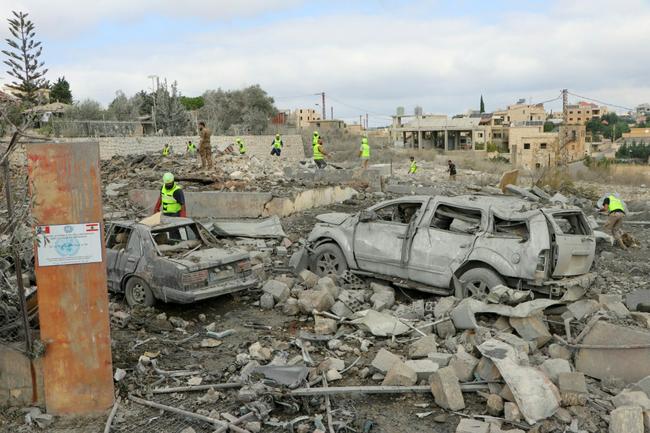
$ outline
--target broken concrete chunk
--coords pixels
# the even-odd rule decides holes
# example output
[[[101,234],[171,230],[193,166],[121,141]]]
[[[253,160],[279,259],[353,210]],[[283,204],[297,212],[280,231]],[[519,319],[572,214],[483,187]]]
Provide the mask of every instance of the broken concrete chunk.
[[[485,422],[472,419],[463,418],[457,426],[456,433],[490,433],[490,424]]]
[[[486,357],[482,357],[479,362],[476,368],[475,373],[480,378],[485,381],[492,382],[497,381],[501,379],[501,375],[498,369],[494,363],[490,359]]]
[[[436,338],[434,335],[428,335],[422,337],[418,340],[413,343],[409,346],[409,358],[416,359],[422,358],[426,358],[429,354],[437,351],[437,347]]]
[[[398,361],[393,364],[386,374],[381,386],[411,386],[417,384],[418,377],[416,372],[404,362]]]
[[[387,336],[400,335],[411,331],[411,328],[390,314],[383,312],[377,312],[373,310],[365,310],[365,311],[357,313],[353,317],[361,316],[351,321],[353,323],[376,336],[386,337]]]
[[[613,398],[612,401],[616,407],[627,406],[639,406],[645,411],[650,410],[650,399],[644,392],[640,391],[632,391],[624,390]]]
[[[300,281],[308,288],[310,289],[314,288],[317,284],[319,279],[318,275],[317,275],[310,271],[306,269],[303,269],[299,274]]]
[[[434,316],[436,320],[438,320],[449,315],[454,306],[458,299],[452,296],[448,297],[439,298],[434,307]]]
[[[448,337],[453,337],[456,333],[456,329],[453,322],[450,319],[441,323],[435,324],[435,329],[436,333],[440,338],[445,339]]]
[[[111,325],[121,329],[125,328],[128,324],[131,318],[130,314],[126,312],[122,311],[115,311],[110,313],[110,321]]]
[[[316,286],[315,290],[325,290],[329,292],[335,300],[339,295],[340,289],[335,283],[333,279],[329,277],[324,277],[319,279]]]
[[[287,284],[276,280],[268,280],[264,285],[262,289],[264,293],[267,293],[272,295],[275,302],[279,303],[287,300],[290,296],[290,290]]]
[[[646,395],[650,397],[650,376],[645,377],[634,384],[630,386],[630,390],[635,391],[643,391]]]
[[[435,353],[431,353],[426,357],[430,360],[437,364],[441,367],[445,367],[448,366],[450,361],[453,356],[453,355],[448,353],[434,352]]]
[[[519,337],[513,334],[509,333],[498,333],[496,336],[497,339],[509,344],[517,351],[524,354],[530,354],[530,344],[526,341]]]
[[[401,362],[400,357],[394,354],[387,350],[382,348],[378,352],[371,364],[374,369],[384,374],[397,362]]]
[[[637,406],[622,406],[612,411],[610,417],[609,433],[643,433],[644,431],[643,416],[642,409]]]
[[[631,311],[630,316],[639,326],[641,326],[645,328],[650,328],[650,313],[644,312],[632,312]]]
[[[370,296],[370,300],[373,305],[373,310],[380,311],[391,308],[395,302],[395,296],[394,291],[379,291]]]
[[[444,409],[455,410],[461,410],[465,408],[465,404],[461,389],[457,378],[452,367],[446,367],[441,369],[440,369],[431,375],[431,388],[436,404]]]
[[[622,303],[622,299],[621,295],[613,294],[599,294],[599,302],[604,309],[613,313],[617,316],[622,318],[627,317],[630,313],[626,306]]]
[[[487,410],[488,414],[492,416],[499,417],[503,413],[504,407],[504,402],[502,398],[498,395],[494,394],[489,394],[487,401]]]
[[[464,382],[474,381],[474,371],[479,362],[479,360],[467,352],[459,345],[458,351],[452,358],[449,364],[454,370],[455,374],[459,381]]]
[[[285,301],[285,302],[282,307],[283,314],[287,315],[288,316],[295,316],[299,314],[300,314],[300,308],[299,301],[294,298],[290,298]]]
[[[506,402],[504,405],[504,418],[508,421],[517,422],[521,421],[522,415],[516,403],[510,402]]]
[[[431,375],[439,369],[438,364],[428,359],[419,359],[415,360],[408,360],[404,363],[413,370],[417,375],[417,380],[419,381],[424,380],[428,383]]]
[[[330,309],[334,303],[334,299],[328,291],[322,290],[306,290],[301,292],[298,299],[300,308],[303,313],[308,314],[315,310],[322,311],[326,311]]]
[[[563,359],[549,359],[544,361],[540,367],[540,368],[549,378],[554,384],[558,385],[558,378],[561,373],[571,373],[571,367],[568,361]]]
[[[579,372],[569,372],[567,373],[560,373],[558,376],[558,385],[563,405],[566,406],[580,406],[585,404],[587,400],[588,394],[585,378],[583,373]]]
[[[560,359],[571,360],[571,351],[567,348],[561,345],[553,343],[555,344],[549,345],[547,349],[550,357],[554,359]]]
[[[329,357],[321,362],[318,367],[319,371],[323,372],[327,372],[327,371],[332,369],[337,371],[341,371],[345,368],[345,364],[343,360],[337,358]]]
[[[539,316],[530,316],[532,317],[518,318],[510,317],[510,324],[524,340],[535,341],[538,348],[544,346],[552,337],[548,329],[545,324]]]
[[[223,341],[212,338],[204,338],[200,343],[200,347],[208,348],[212,348],[220,346],[222,342]]]
[[[584,299],[571,303],[566,307],[576,320],[581,320],[599,310],[600,305],[597,301],[590,299]]]
[[[327,370],[326,377],[329,382],[331,382],[342,379],[343,376],[338,371],[334,369]]]
[[[262,346],[260,342],[256,342],[249,347],[249,354],[252,360],[256,360],[269,361],[272,357],[272,353],[270,349]]]
[[[270,293],[263,293],[261,297],[260,298],[259,305],[260,303],[260,308],[267,310],[269,310],[273,309],[275,305],[275,301],[273,295]]]
[[[637,311],[650,312],[650,289],[638,289],[626,295],[625,303],[627,307],[630,311]]]
[[[331,312],[340,317],[345,318],[351,317],[354,313],[345,303],[339,300],[334,303],[330,310]]]
[[[316,315],[314,318],[315,320],[314,329],[314,333],[318,335],[324,335],[335,334],[337,330],[337,324],[336,320]]]

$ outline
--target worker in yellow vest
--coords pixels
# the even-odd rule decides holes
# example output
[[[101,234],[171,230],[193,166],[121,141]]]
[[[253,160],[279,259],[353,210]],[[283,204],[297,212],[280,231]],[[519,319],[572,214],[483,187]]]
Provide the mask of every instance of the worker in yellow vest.
[[[283,146],[283,142],[281,138],[280,134],[276,134],[275,137],[274,141],[272,142],[272,146],[271,155],[274,155],[280,157],[282,148]]]
[[[163,215],[174,217],[186,217],[185,202],[184,195],[181,186],[176,183],[172,173],[167,172],[163,176],[163,183],[160,195],[154,208],[154,212],[158,212],[162,211]]]
[[[368,139],[365,135],[361,140],[361,144],[359,152],[359,157],[361,158],[362,162],[362,166],[364,170],[366,170],[368,166],[368,162],[370,157],[370,149],[368,141]]]
[[[625,214],[625,206],[622,200],[611,194],[604,199],[600,212],[608,212],[608,219],[603,228],[606,231],[610,232],[615,239],[623,249],[627,249],[627,248],[622,239],[622,232],[621,228]]]
[[[410,158],[410,164],[408,174],[409,174],[413,175],[417,173],[417,168],[418,168],[414,157],[412,155]]]
[[[236,140],[236,144],[238,145],[239,154],[241,155],[245,155],[247,151],[247,149],[242,139],[241,138],[237,138]]]
[[[197,149],[195,144],[190,140],[189,140],[187,144],[187,153],[192,157],[194,157],[196,153]]]
[[[165,157],[169,156],[171,149],[169,143],[166,143],[163,148],[162,152],[162,156]]]
[[[318,140],[312,147],[313,155],[313,159],[319,169],[323,169],[327,165],[324,159],[324,156],[329,156],[327,152],[323,148],[323,143],[321,138],[318,138]]]

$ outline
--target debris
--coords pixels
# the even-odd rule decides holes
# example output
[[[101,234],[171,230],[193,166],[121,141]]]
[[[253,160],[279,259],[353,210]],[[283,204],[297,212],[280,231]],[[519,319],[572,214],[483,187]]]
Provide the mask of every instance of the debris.
[[[475,370],[475,375],[481,379],[486,381],[491,382],[497,381],[501,379],[501,375],[498,369],[490,359],[486,357],[481,357],[477,366]]]
[[[393,364],[386,374],[381,386],[411,386],[417,384],[418,376],[415,370],[414,370],[405,363],[401,361],[398,361]]]
[[[629,311],[622,302],[622,298],[621,295],[613,294],[599,294],[599,302],[604,309],[613,313],[619,317],[623,318],[629,316]]]
[[[290,388],[295,388],[301,385],[307,377],[309,373],[309,369],[303,366],[286,366],[268,365],[266,366],[259,366],[254,368],[251,373],[263,375],[266,379],[272,380],[281,385],[287,386]]]
[[[521,318],[513,317],[510,318],[510,323],[512,326],[523,339],[529,341],[535,341],[538,348],[543,346],[552,339],[552,337],[546,326],[540,317],[535,315],[533,316]]]
[[[319,316],[318,315],[314,317],[315,322],[314,327],[314,333],[318,335],[324,335],[335,334],[337,330],[337,324],[336,320]]]
[[[353,317],[358,316],[362,316],[351,321],[352,322],[376,336],[386,337],[387,336],[397,336],[409,332],[410,328],[400,320],[391,315],[384,312],[377,312],[373,310],[366,310],[363,312],[356,313]]]
[[[225,236],[259,238],[274,238],[279,239],[287,237],[281,225],[280,218],[276,215],[265,219],[255,220],[216,220],[212,221],[212,225],[211,232],[219,237]]]
[[[463,418],[457,426],[456,433],[490,433],[490,424],[480,421],[471,419]]]
[[[504,407],[504,402],[502,398],[498,395],[494,394],[490,394],[487,399],[487,411],[489,415],[497,417],[503,413]]]
[[[453,356],[452,354],[437,352],[433,353],[430,353],[427,358],[441,367],[445,367],[449,365],[449,363]]]
[[[267,348],[262,346],[258,341],[249,347],[249,353],[252,359],[257,360],[267,361],[271,359],[272,355],[271,350]]]
[[[553,344],[549,345],[547,349],[550,357],[554,359],[563,359],[567,361],[571,359],[571,352],[565,347],[561,345],[553,343]]]
[[[452,367],[447,367],[440,369],[431,375],[431,391],[437,405],[443,408],[451,410],[461,410],[465,408],[464,400],[458,380]]]
[[[334,305],[334,299],[328,290],[303,290],[299,296],[298,301],[300,309],[303,313],[308,314],[314,310],[321,311],[327,311]]]
[[[513,422],[517,422],[521,420],[522,416],[521,412],[519,408],[516,403],[512,402],[505,402],[504,405],[504,416],[507,421]]]
[[[260,298],[259,305],[260,303],[260,308],[267,310],[269,310],[273,309],[275,305],[275,301],[273,295],[270,293],[263,293],[261,297]]]
[[[562,402],[564,406],[574,406],[583,405],[587,402],[588,393],[584,374],[580,372],[564,372],[558,374],[558,385],[560,392]]]
[[[377,353],[375,357],[371,363],[371,367],[380,372],[384,374],[388,372],[393,365],[394,364],[401,361],[400,357],[394,354],[387,350],[382,348]]]
[[[405,365],[410,368],[416,373],[418,382],[423,380],[428,382],[431,375],[439,369],[439,365],[432,361],[428,359],[418,359],[416,360],[409,360],[405,361]]]
[[[458,380],[462,382],[468,382],[474,380],[474,371],[479,362],[479,360],[470,354],[466,352],[462,346],[458,346],[457,353],[450,359],[449,366],[453,368]]]
[[[644,392],[640,391],[632,391],[624,390],[613,398],[612,401],[615,407],[628,406],[637,406],[641,407],[645,411],[650,411],[650,399]]]
[[[540,367],[540,368],[548,377],[554,384],[558,385],[558,378],[561,373],[571,373],[571,367],[568,361],[563,359],[549,359],[544,361]]]
[[[518,177],[519,172],[518,168],[513,170],[508,171],[504,171],[499,182],[499,188],[504,194],[506,191],[506,185],[516,185]]]
[[[275,280],[268,280],[264,285],[262,289],[264,293],[270,294],[273,296],[273,300],[278,303],[286,301],[290,296],[290,292],[289,287],[285,283]]]
[[[125,378],[127,374],[128,373],[124,370],[120,368],[116,368],[115,372],[113,377],[116,382],[118,382]]]
[[[512,318],[527,318],[551,306],[559,303],[559,301],[547,299],[537,299],[532,301],[524,302],[515,306],[487,304],[472,298],[465,298],[451,311],[451,316],[457,329],[475,329],[477,326],[474,315],[478,313],[491,313]]]
[[[111,427],[121,401],[121,398],[118,396],[114,403],[114,404],[110,412],[104,427],[103,433],[110,433]]]
[[[395,294],[394,290],[390,287],[375,283],[371,283],[370,287],[374,294],[369,298],[373,305],[373,310],[380,311],[391,308],[395,302]]]
[[[189,386],[194,386],[199,385],[201,384],[203,380],[201,377],[195,376],[196,377],[191,377],[187,382]]]
[[[110,324],[118,328],[123,329],[127,326],[131,318],[130,314],[126,312],[122,311],[115,311],[110,313]]]
[[[627,307],[630,311],[639,311],[650,312],[650,289],[639,289],[627,294],[625,299],[625,303]]]
[[[434,335],[428,335],[423,337],[422,337],[410,345],[408,353],[410,358],[415,359],[422,358],[426,358],[430,354],[437,351],[437,346],[436,339]]]
[[[206,348],[212,348],[220,346],[222,343],[222,341],[212,338],[206,338],[201,341],[200,346]]]
[[[507,344],[494,339],[490,339],[477,347],[482,355],[491,359],[499,370],[504,380],[509,387],[524,417],[529,424],[533,424],[538,421],[552,416],[559,407],[560,396],[556,387],[539,371],[533,368],[520,365],[519,357],[514,348]]]
[[[644,433],[644,421],[641,407],[636,406],[622,406],[612,411],[610,417],[609,433]]]
[[[224,338],[228,336],[232,335],[236,333],[236,330],[232,329],[228,329],[220,332],[208,331],[206,334],[211,337],[218,339]]]
[[[302,270],[299,274],[300,279],[305,286],[310,289],[314,288],[317,285],[319,278],[317,275],[310,271],[306,269]]]

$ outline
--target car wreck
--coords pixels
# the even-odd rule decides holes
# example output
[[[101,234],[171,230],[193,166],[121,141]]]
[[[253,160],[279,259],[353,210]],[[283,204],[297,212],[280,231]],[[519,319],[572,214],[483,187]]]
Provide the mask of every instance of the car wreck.
[[[249,253],[241,250],[219,248],[217,239],[204,227],[191,219],[162,217],[159,224],[150,225],[144,222],[124,221],[107,223],[106,252],[108,283],[109,291],[124,293],[128,304],[151,306],[157,299],[166,302],[189,303],[247,289],[258,285],[258,278],[252,273]]]
[[[590,271],[595,256],[596,238],[580,208],[547,207],[510,196],[474,196],[410,196],[382,202],[356,214],[332,213],[320,215],[307,240],[308,262],[312,271],[320,275],[341,274],[346,271],[391,281],[397,285],[418,289],[436,294],[483,298],[496,286],[504,284],[517,289],[530,289],[553,296],[560,296],[566,288],[576,286],[587,287],[596,278]]]

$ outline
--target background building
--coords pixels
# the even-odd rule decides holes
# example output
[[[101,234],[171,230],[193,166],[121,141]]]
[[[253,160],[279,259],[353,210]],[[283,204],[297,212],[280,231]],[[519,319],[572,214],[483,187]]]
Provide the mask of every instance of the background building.
[[[310,122],[322,119],[321,118],[317,111],[313,109],[309,108],[300,108],[293,111],[293,124],[295,124],[297,128],[306,128],[310,127]]]
[[[581,101],[576,104],[567,105],[567,119],[569,124],[583,125],[594,118],[599,118],[608,113],[607,107],[587,102]]]

